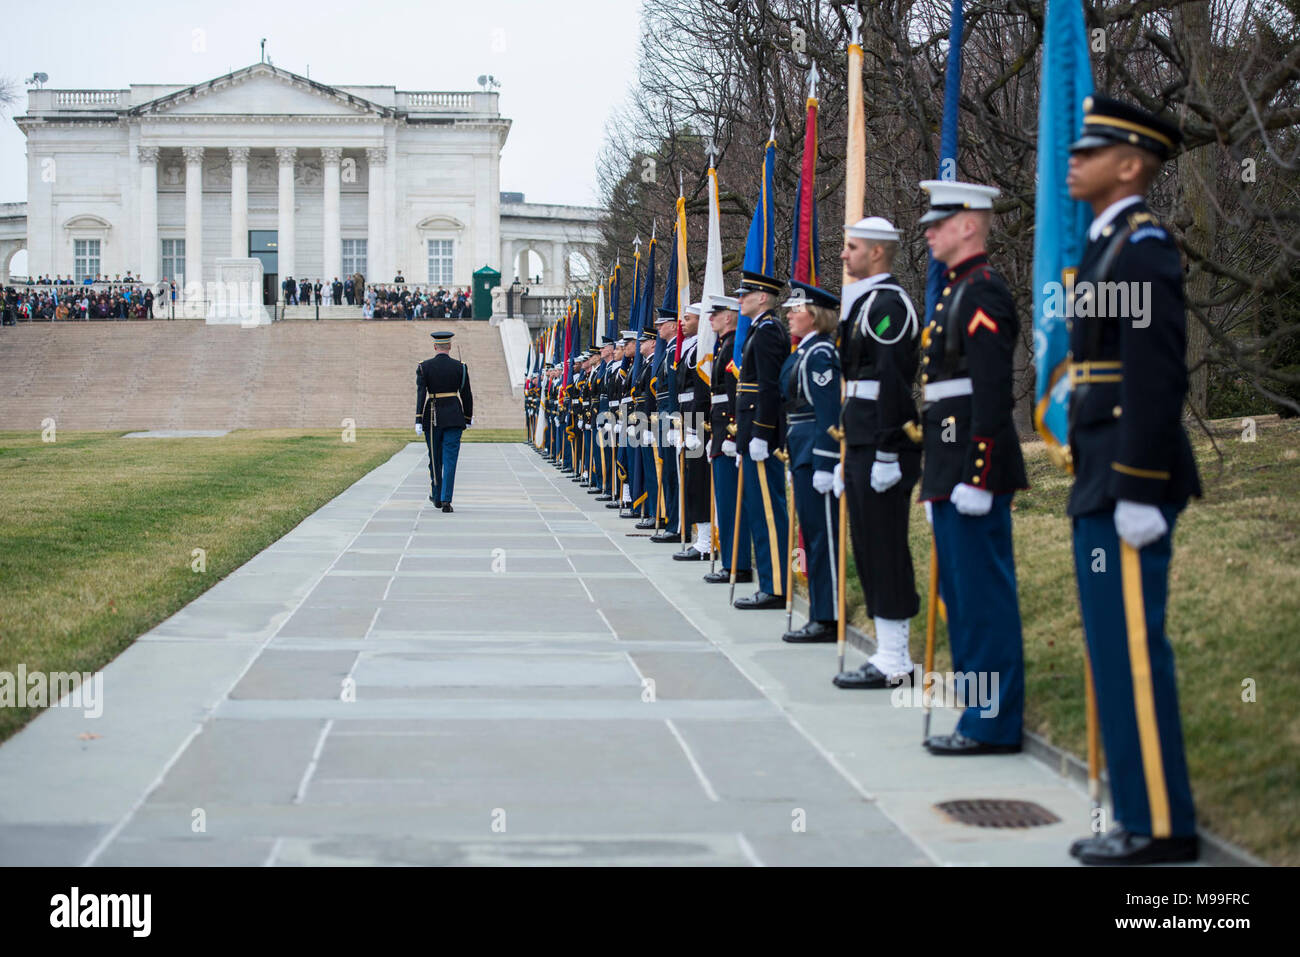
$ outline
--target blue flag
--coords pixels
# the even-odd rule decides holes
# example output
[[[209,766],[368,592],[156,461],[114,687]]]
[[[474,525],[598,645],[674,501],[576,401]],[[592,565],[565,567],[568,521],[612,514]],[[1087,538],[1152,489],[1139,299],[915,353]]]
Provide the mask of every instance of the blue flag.
[[[774,170],[776,146],[774,139],[769,139],[765,147],[762,179],[760,191],[747,240],[742,270],[769,276],[775,276],[775,224],[774,201]],[[743,348],[753,318],[740,313],[734,344],[732,360],[738,373],[742,363]]]
[[[653,237],[650,242],[647,264],[644,270],[645,275],[641,296],[636,309],[637,316],[634,327],[637,334],[637,346],[634,355],[631,381],[636,382],[642,362],[642,357],[639,344],[643,330],[653,321],[655,290],[655,253],[657,242]]]
[[[1080,0],[1048,0],[1044,33],[1042,84],[1039,107],[1036,210],[1033,277],[1034,287],[1033,341],[1036,378],[1034,426],[1043,437],[1053,461],[1067,469],[1069,380],[1068,369],[1069,334],[1063,308],[1068,292],[1066,288],[1083,254],[1091,213],[1088,204],[1070,199],[1066,183],[1070,143],[1077,139],[1082,127],[1082,101],[1094,92],[1084,16]]]

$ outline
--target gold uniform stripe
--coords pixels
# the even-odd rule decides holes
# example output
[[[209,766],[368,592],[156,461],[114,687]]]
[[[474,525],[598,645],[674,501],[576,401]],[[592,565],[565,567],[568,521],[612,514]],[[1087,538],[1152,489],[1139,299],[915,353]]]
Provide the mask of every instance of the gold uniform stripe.
[[[1084,125],[1098,125],[1111,126],[1143,134],[1160,142],[1172,150],[1174,145],[1169,138],[1152,128],[1115,117],[1090,114],[1084,117]]]
[[[779,596],[784,595],[781,566],[783,562],[778,559],[776,545],[778,540],[765,468],[762,462],[755,463],[759,481],[769,539],[769,553],[773,574],[774,594]]]
[[[1133,546],[1121,541],[1121,572],[1129,655],[1140,746],[1152,826],[1152,836],[1156,838],[1170,837],[1171,832],[1170,811],[1156,713],[1146,626],[1139,553]]]
[[[1121,473],[1141,478],[1152,479],[1169,480],[1171,476],[1169,472],[1165,471],[1149,470],[1124,465],[1120,463],[1113,462],[1111,468]]]

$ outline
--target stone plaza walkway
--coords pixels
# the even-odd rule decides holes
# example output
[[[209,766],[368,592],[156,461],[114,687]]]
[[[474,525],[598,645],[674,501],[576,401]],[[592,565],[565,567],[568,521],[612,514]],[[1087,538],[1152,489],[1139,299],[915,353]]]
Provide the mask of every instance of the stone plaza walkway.
[[[427,456],[415,443],[344,492],[271,547],[140,639],[104,670],[104,716],[52,707],[0,748],[0,864],[94,865],[548,864],[779,865],[1070,864],[1067,842],[1087,831],[1086,795],[1028,755],[939,760],[923,752],[920,709],[892,707],[886,694],[833,688],[835,646],[783,644],[784,612],[739,612],[727,607],[727,589],[700,581],[707,565],[672,562],[673,546],[654,544],[523,445],[465,444],[452,515],[428,504]],[[1063,818],[1061,823],[1027,830],[992,830],[953,823],[932,806],[958,797],[1034,800]],[[957,713],[940,711],[933,731],[950,731]]]

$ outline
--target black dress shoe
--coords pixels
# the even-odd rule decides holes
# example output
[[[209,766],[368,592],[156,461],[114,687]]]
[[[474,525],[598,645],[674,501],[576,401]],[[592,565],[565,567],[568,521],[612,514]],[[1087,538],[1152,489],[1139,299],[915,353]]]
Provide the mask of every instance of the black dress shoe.
[[[643,530],[652,529],[656,527],[656,521],[652,518],[644,518],[636,523],[635,528]]]
[[[751,596],[735,599],[734,608],[745,610],[783,609],[786,601],[783,597],[767,593],[760,590]]]
[[[979,741],[965,736],[959,732],[955,731],[949,735],[932,736],[925,743],[925,747],[934,755],[947,756],[1019,753],[1022,749],[1021,744],[993,744]]]
[[[680,561],[702,561],[708,559],[708,554],[699,552],[693,545],[673,554],[673,560]]]
[[[1115,866],[1189,862],[1197,860],[1199,855],[1199,841],[1197,835],[1161,838],[1130,833],[1121,825],[1094,840],[1084,841],[1077,856],[1082,864],[1096,866]]]
[[[431,495],[427,498],[431,503],[435,504],[435,507],[441,507],[441,502],[437,500]]]
[[[635,511],[628,509],[621,509],[618,517],[621,519],[636,519],[640,517]]]
[[[670,531],[663,529],[651,536],[650,541],[656,543],[680,543],[680,533]]]
[[[596,497],[595,501],[599,502],[612,503],[612,496],[607,494],[600,494]],[[606,507],[619,507],[615,504],[611,504]]]
[[[837,622],[810,621],[801,628],[783,633],[782,640],[789,643],[819,643],[836,642],[838,638]]]
[[[598,486],[593,485],[588,488],[588,494],[593,495],[601,496],[603,499],[603,490]],[[601,498],[596,499],[601,501]]]
[[[622,509],[622,503],[611,500],[605,503],[605,507],[608,509]]]
[[[1071,857],[1078,858],[1084,850],[1096,844],[1104,838],[1106,834],[1095,834],[1085,838],[1076,839],[1070,846],[1069,853]]]
[[[441,508],[444,513],[452,513],[453,509],[450,502],[446,502],[442,504]]]
[[[859,669],[838,674],[832,680],[837,687],[848,689],[880,689],[897,687],[901,685],[910,685],[913,680],[913,672],[891,677],[886,675],[868,661]]]
[[[702,577],[706,582],[713,583],[729,584],[731,574],[729,569],[720,569],[706,574]],[[751,569],[737,570],[736,577],[736,583],[749,583],[753,581],[753,573]]]

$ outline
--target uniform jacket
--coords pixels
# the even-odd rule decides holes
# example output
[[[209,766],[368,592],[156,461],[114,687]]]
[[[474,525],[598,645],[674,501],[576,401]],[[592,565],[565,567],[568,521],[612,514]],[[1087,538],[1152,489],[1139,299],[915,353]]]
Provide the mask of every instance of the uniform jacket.
[[[722,442],[733,438],[728,429],[735,421],[735,405],[737,378],[731,359],[734,348],[735,330],[722,333],[715,344],[713,370],[711,378],[709,416],[711,431],[710,457],[716,457],[722,454]]]
[[[816,471],[831,471],[839,460],[839,444],[827,431],[839,423],[841,378],[839,357],[833,342],[825,335],[814,333],[805,337],[794,352],[785,361],[781,370],[781,382],[788,426],[789,468],[810,467]]]
[[[853,381],[875,382],[879,395],[874,399],[850,396],[846,398],[843,415],[847,443],[851,446],[868,446],[887,453],[918,450],[919,446],[906,436],[903,426],[909,422],[920,423],[913,395],[913,387],[919,363],[919,322],[912,302],[893,276],[885,273],[852,283],[844,289],[845,317],[839,329],[840,357],[844,378]]]
[[[424,424],[426,432],[435,426],[441,428],[464,428],[473,414],[473,401],[467,366],[445,353],[439,353],[417,365],[417,388],[416,421]],[[429,421],[429,412],[434,412],[434,422]]]
[[[1171,504],[1182,507],[1190,496],[1202,494],[1197,468],[1181,416],[1189,382],[1185,360],[1186,322],[1182,265],[1174,240],[1142,201],[1126,207],[1086,246],[1076,279],[1070,333],[1073,388],[1069,407],[1070,443],[1076,476],[1067,511],[1072,516],[1112,510],[1117,498],[1154,505]],[[1108,289],[1096,283],[1118,283],[1130,298],[1128,310]]]
[[[769,450],[781,447],[785,439],[785,426],[779,378],[781,367],[790,353],[789,335],[783,325],[770,310],[753,320],[743,347],[741,368],[736,397],[737,445],[742,454],[746,451],[752,437],[768,441]]]
[[[970,394],[926,401],[924,413],[924,461],[920,500],[946,500],[959,482],[997,494],[1028,487],[1018,436],[1013,423],[1013,355],[1019,328],[1014,302],[1002,276],[989,265],[986,254],[981,253],[947,269],[943,275],[945,284],[923,339],[922,384],[938,385],[951,380],[970,379]]]

